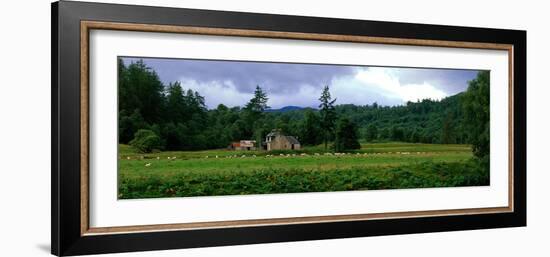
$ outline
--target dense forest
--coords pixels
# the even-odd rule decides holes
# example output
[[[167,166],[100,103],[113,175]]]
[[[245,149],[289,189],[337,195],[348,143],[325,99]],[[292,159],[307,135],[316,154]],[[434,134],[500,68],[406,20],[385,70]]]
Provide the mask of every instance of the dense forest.
[[[208,109],[205,104],[205,97],[177,82],[165,85],[161,82],[156,72],[140,61],[125,65],[120,58],[118,65],[119,107],[119,142],[124,144],[147,145],[146,152],[153,149],[168,150],[193,150],[225,148],[233,141],[253,139],[259,142],[273,129],[281,129],[285,134],[296,136],[303,145],[313,145],[324,144],[336,150],[354,149],[358,147],[358,140],[371,142],[388,141],[397,141],[425,143],[469,143],[474,145],[474,152],[479,158],[488,154],[489,128],[489,72],[480,72],[475,80],[471,81],[467,91],[438,101],[427,99],[416,102],[409,102],[401,106],[381,106],[376,103],[360,106],[349,104],[341,104],[330,96],[330,89],[327,85],[319,97],[319,108],[285,108],[273,111],[267,104],[269,97],[258,84],[253,98],[243,107],[230,107],[220,104],[214,109]]]

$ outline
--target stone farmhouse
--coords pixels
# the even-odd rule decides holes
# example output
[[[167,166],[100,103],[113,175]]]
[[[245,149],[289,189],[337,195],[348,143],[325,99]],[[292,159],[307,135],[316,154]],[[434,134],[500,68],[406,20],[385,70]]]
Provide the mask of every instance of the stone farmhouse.
[[[300,150],[301,146],[300,142],[293,136],[287,136],[283,134],[280,130],[272,130],[266,137],[265,141],[263,145],[267,151],[276,150]]]

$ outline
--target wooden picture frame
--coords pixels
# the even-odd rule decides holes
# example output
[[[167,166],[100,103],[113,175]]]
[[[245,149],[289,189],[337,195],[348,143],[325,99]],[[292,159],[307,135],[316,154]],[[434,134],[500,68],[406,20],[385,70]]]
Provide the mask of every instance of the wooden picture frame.
[[[61,1],[52,4],[52,250],[52,255],[71,255],[199,247],[368,236],[522,226],[526,225],[526,31],[383,22],[245,13],[90,3]],[[94,29],[246,37],[385,44],[481,49],[495,49],[508,51],[509,82],[509,135],[508,161],[509,165],[508,206],[500,207],[339,215],[183,223],[158,225],[120,226],[96,228],[89,226],[89,85],[89,32]]]

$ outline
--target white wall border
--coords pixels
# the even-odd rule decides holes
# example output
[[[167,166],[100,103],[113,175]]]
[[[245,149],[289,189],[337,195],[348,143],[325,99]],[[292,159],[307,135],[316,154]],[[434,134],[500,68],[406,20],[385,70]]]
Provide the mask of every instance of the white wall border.
[[[256,219],[374,213],[492,207],[503,207],[508,205],[508,163],[500,160],[508,160],[508,111],[508,95],[508,51],[371,44],[235,37],[92,30],[90,36],[90,227],[101,227]],[[261,195],[200,197],[138,200],[117,200],[117,67],[116,56],[129,56],[268,61],[415,67],[478,69],[491,70],[491,185],[486,187],[415,189]]]

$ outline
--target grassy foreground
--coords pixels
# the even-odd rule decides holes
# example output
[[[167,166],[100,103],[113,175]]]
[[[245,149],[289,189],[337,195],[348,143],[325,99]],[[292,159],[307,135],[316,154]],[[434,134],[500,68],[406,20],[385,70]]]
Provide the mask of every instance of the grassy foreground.
[[[129,147],[122,144],[119,148],[119,199],[226,195],[311,192],[411,188],[466,186],[489,185],[489,172],[473,159],[470,147],[466,145],[442,145],[399,143],[378,143],[376,144],[363,144],[360,150],[345,154],[325,153],[321,147],[309,147],[301,151],[289,151],[271,152],[259,151],[251,152],[220,150],[185,152],[164,152],[148,154],[138,154]]]

